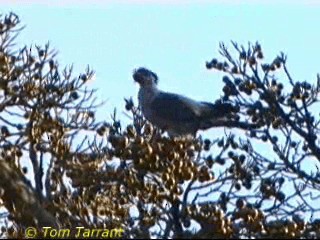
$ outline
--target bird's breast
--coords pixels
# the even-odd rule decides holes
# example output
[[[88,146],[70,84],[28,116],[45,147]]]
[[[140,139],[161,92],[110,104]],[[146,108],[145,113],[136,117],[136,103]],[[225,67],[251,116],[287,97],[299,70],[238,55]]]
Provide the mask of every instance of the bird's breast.
[[[152,114],[151,104],[155,97],[155,93],[154,92],[144,88],[142,88],[139,90],[138,97],[139,105],[144,116],[146,118],[151,122]]]

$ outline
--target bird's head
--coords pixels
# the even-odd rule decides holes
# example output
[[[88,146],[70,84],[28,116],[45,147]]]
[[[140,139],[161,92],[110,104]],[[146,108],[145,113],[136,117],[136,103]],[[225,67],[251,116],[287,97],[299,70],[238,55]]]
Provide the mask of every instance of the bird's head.
[[[135,69],[133,73],[133,79],[137,82],[138,82],[141,87],[146,87],[151,86],[149,87],[157,85],[158,81],[158,79],[157,75],[153,72],[145,68],[141,67],[142,68]]]

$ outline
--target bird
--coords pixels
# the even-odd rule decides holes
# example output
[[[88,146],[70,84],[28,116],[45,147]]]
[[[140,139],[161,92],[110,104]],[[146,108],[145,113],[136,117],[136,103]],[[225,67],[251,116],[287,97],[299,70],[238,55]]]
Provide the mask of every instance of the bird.
[[[132,77],[140,86],[138,97],[139,106],[144,117],[152,124],[163,130],[167,131],[170,136],[195,136],[199,130],[205,130],[214,127],[222,126],[231,127],[236,126],[236,121],[230,121],[230,116],[234,115],[239,109],[230,103],[217,102],[213,103],[201,101],[197,101],[183,95],[163,91],[158,88],[158,75],[145,67],[141,67],[137,69],[134,69]],[[247,126],[239,126],[243,128],[247,128]]]

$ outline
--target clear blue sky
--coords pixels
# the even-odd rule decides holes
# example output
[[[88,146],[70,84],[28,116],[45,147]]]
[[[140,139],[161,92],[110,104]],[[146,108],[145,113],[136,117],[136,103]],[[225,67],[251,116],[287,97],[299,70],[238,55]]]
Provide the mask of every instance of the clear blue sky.
[[[167,3],[171,1],[152,1],[148,4],[126,1],[117,4],[108,1],[91,5],[83,1],[78,5],[67,1],[63,4],[54,4],[50,1],[43,0],[41,5],[33,1],[14,1],[10,3],[0,0],[2,13],[12,11],[18,14],[26,27],[18,39],[21,44],[44,44],[49,40],[52,46],[59,51],[59,57],[61,64],[75,64],[75,76],[89,64],[96,72],[96,79],[92,86],[99,89],[98,97],[108,101],[98,116],[107,119],[115,106],[121,113],[124,108],[124,97],[136,96],[138,87],[133,81],[131,75],[134,68],[141,66],[147,67],[156,72],[160,78],[160,87],[165,90],[179,92],[200,100],[213,101],[222,93],[221,89],[223,85],[221,80],[222,74],[212,71],[207,71],[204,62],[218,55],[218,45],[221,40],[230,45],[230,39],[246,45],[248,41],[259,41],[262,45],[267,59],[271,60],[281,51],[287,52],[289,59],[289,66],[294,77],[300,80],[314,80],[317,72],[320,72],[318,56],[320,56],[320,33],[317,29],[320,22],[320,4],[309,1],[301,1],[305,4],[296,3],[289,5],[290,1],[284,1],[280,4],[267,4],[262,1],[248,1],[244,4],[212,1],[203,1],[199,4],[194,1],[189,1],[185,4],[180,1]]]

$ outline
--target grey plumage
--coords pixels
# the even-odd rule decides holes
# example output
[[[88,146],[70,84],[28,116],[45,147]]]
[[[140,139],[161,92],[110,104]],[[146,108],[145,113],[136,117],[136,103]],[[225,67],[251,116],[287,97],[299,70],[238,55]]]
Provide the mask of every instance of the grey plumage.
[[[207,102],[200,102],[181,95],[161,91],[157,88],[158,78],[156,74],[145,68],[140,68],[135,70],[133,76],[134,80],[140,84],[140,88],[138,96],[140,107],[145,118],[155,125],[162,129],[166,130],[169,134],[174,136],[179,135],[195,135],[198,130],[204,130],[216,126],[223,126],[224,121],[227,121],[227,116],[235,112],[235,107],[228,103],[218,103],[214,104]]]

